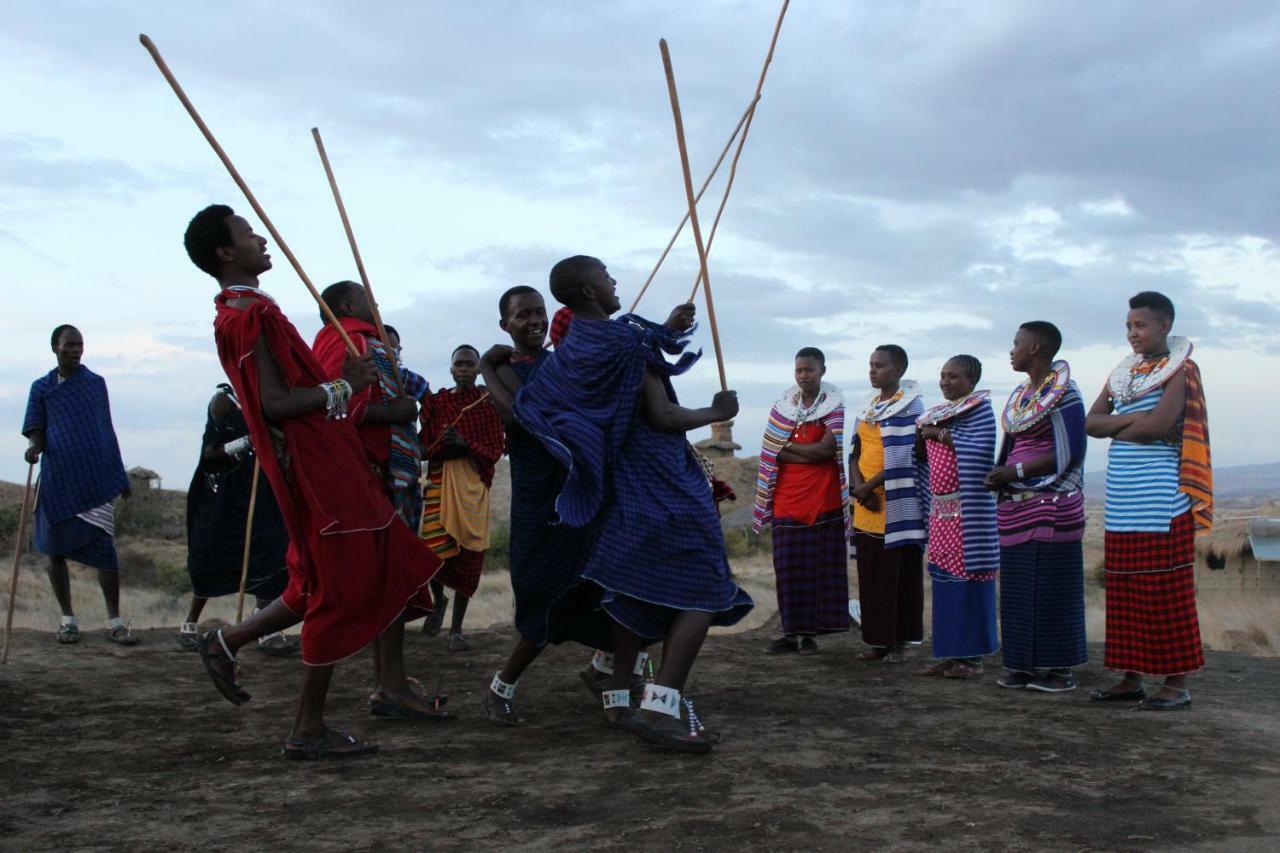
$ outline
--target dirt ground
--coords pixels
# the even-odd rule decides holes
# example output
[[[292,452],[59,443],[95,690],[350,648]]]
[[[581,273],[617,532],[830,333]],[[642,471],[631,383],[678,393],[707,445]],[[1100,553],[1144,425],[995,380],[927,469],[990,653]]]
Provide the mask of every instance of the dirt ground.
[[[290,720],[299,664],[245,651],[245,681],[254,701],[236,709],[215,694],[195,655],[175,649],[171,630],[145,631],[143,646],[120,650],[90,631],[78,646],[58,647],[48,632],[19,631],[9,665],[0,669],[0,848],[16,850],[200,849],[643,850],[1274,850],[1280,848],[1280,660],[1210,652],[1208,670],[1194,681],[1194,710],[1162,714],[1088,703],[1083,689],[1060,697],[997,689],[994,666],[976,683],[941,681],[918,676],[926,651],[902,666],[855,662],[856,640],[828,639],[818,657],[765,657],[758,653],[768,629],[710,638],[690,691],[724,743],[714,756],[665,755],[599,725],[598,706],[576,678],[587,652],[571,645],[549,651],[527,674],[520,693],[536,717],[525,730],[494,729],[479,713],[480,694],[513,640],[509,630],[475,632],[472,652],[449,654],[440,639],[410,633],[411,668],[431,687],[441,678],[459,718],[445,725],[373,721],[365,707],[371,667],[363,656],[338,667],[329,718],[381,744],[381,756],[348,763],[292,764],[277,754]],[[1096,663],[1082,671],[1083,688],[1101,685],[1107,676]]]

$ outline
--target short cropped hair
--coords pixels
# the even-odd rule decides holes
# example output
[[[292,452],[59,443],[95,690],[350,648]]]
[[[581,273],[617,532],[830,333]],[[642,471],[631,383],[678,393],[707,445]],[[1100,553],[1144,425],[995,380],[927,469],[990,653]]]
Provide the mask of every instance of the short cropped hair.
[[[1147,308],[1155,314],[1166,319],[1172,324],[1175,318],[1175,310],[1173,302],[1164,294],[1153,291],[1143,291],[1133,296],[1129,301],[1129,309]]]
[[[356,290],[361,289],[361,284],[348,280],[343,280],[330,285],[321,292],[321,300],[337,315],[338,307]],[[321,310],[320,317],[322,323],[328,323],[328,318]]]
[[[393,335],[398,339],[402,340],[397,330],[393,325],[389,324],[384,324],[383,327],[389,337]]]
[[[907,370],[909,363],[908,357],[906,352],[901,346],[894,344],[887,344],[876,346],[875,351],[886,353],[889,357],[891,363],[903,373]]]
[[[1049,358],[1053,358],[1061,348],[1062,340],[1062,335],[1059,329],[1052,322],[1036,320],[1021,324],[1019,328],[1028,332],[1036,337]]]
[[[510,288],[501,295],[498,305],[501,319],[506,319],[511,300],[517,296],[531,293],[535,294],[539,293],[536,289],[527,285],[517,285]]]
[[[825,355],[821,350],[815,347],[803,347],[796,353],[795,358],[808,358],[816,360],[820,364],[825,367]]]
[[[980,381],[982,370],[982,366],[980,360],[971,355],[965,354],[958,354],[949,359],[950,362],[955,362],[970,381],[975,385]]]
[[[580,289],[590,283],[590,276],[598,270],[604,268],[603,262],[593,256],[577,255],[562,260],[553,266],[549,276],[550,288],[555,299],[563,305],[573,307],[580,302]]]
[[[70,324],[61,324],[54,328],[51,335],[51,349],[56,349],[62,334],[67,330],[74,330],[79,331],[76,327]]]
[[[233,240],[227,219],[235,213],[230,206],[219,204],[213,204],[198,212],[190,221],[184,235],[184,246],[191,261],[204,272],[216,278],[219,271],[219,263],[216,253],[217,248],[230,246]]]
[[[464,344],[456,347],[451,354],[451,362],[459,351],[465,350],[469,350],[475,353],[479,358],[479,352],[477,348],[469,344]]]

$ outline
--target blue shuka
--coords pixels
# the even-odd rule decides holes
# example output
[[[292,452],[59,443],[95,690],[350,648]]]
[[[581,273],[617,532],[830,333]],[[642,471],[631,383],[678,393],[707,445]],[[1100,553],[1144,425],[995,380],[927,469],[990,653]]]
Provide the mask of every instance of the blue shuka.
[[[83,365],[61,382],[56,368],[32,384],[22,430],[24,436],[39,428],[45,432],[45,447],[41,457],[39,497],[35,517],[35,546],[42,553],[63,556],[101,569],[114,570],[118,567],[110,530],[79,517],[109,503],[129,485],[111,419],[106,382]]]
[[[688,337],[631,314],[612,321],[575,320],[573,331],[516,395],[517,420],[568,470],[555,504],[559,524],[577,529],[594,528],[582,576],[600,588],[600,603],[609,616],[645,640],[659,639],[678,611],[712,612],[714,625],[731,625],[741,619],[754,604],[733,580],[727,561],[718,514],[707,477],[694,457],[682,433],[661,433],[645,421],[640,408],[646,369],[656,372],[672,401],[676,400],[670,378],[688,371],[701,354],[684,353]],[[664,355],[679,356],[673,365]]]
[[[511,491],[509,558],[510,576],[515,602],[515,625],[521,637],[539,646],[571,640],[599,649],[612,649],[611,622],[598,608],[593,585],[580,583],[592,528],[574,528],[556,523],[555,503],[565,480],[566,468],[517,423],[507,427],[507,449],[510,461]],[[534,361],[513,360],[511,365],[523,384],[528,384],[551,354],[543,350]]]

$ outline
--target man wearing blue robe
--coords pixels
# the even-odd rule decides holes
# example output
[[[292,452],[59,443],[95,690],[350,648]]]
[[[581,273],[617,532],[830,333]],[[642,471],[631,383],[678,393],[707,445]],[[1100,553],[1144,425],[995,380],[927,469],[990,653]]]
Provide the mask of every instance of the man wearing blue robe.
[[[25,457],[29,464],[41,463],[34,527],[35,550],[49,556],[48,575],[63,615],[57,641],[68,644],[78,642],[80,633],[72,607],[67,559],[97,568],[108,617],[105,638],[123,646],[139,642],[119,615],[119,567],[114,542],[114,499],[121,495],[127,498],[131,492],[112,422],[105,380],[80,364],[84,345],[82,334],[73,326],[60,325],[52,333],[51,344],[58,366],[32,384],[22,432],[30,441]]]

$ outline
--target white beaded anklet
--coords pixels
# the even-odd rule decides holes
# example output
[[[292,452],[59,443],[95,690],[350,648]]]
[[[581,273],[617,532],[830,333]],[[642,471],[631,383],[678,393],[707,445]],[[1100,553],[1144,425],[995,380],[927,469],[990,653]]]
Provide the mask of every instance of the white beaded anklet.
[[[631,700],[629,689],[623,689],[621,690],[609,690],[603,691],[602,696],[603,707],[605,711],[617,708],[629,708]]]
[[[518,682],[509,684],[503,681],[500,677],[500,673],[495,673],[489,689],[495,694],[508,701],[514,698]]]
[[[681,698],[680,690],[651,683],[645,686],[644,698],[639,709],[643,711],[651,711],[661,713],[676,718],[680,718]]]

